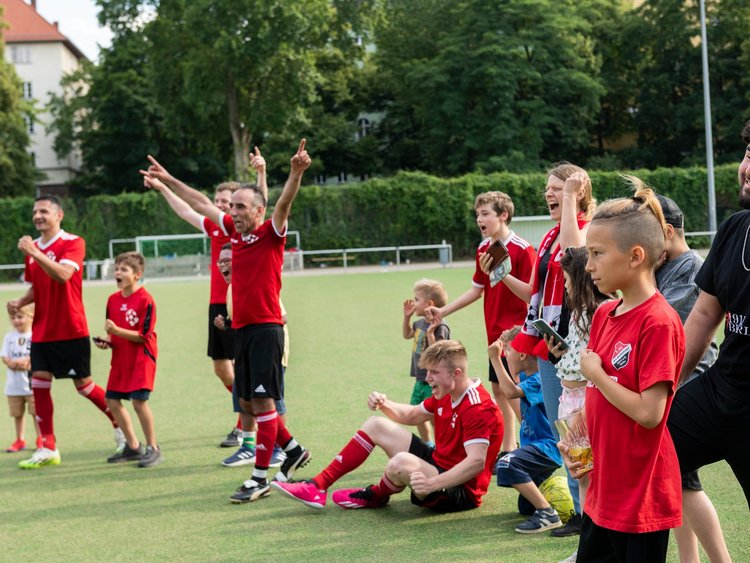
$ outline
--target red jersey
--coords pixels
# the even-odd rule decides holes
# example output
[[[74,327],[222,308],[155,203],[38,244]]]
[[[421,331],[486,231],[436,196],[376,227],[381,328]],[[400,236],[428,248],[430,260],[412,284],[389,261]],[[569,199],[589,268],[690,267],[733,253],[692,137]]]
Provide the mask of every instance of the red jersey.
[[[248,325],[270,323],[283,325],[279,303],[281,287],[281,276],[286,238],[286,224],[283,230],[283,234],[276,232],[271,219],[266,220],[262,225],[247,235],[238,233],[230,216],[222,213],[222,223],[229,234],[232,247],[232,327],[236,329]]]
[[[601,357],[603,369],[612,380],[634,392],[641,392],[660,382],[668,382],[670,390],[664,414],[657,427],[648,429],[638,424],[610,403],[599,390],[590,383],[586,392],[586,414],[594,462],[584,510],[598,526],[608,529],[628,533],[642,533],[670,529],[681,525],[681,482],[680,469],[674,445],[666,424],[685,352],[685,337],[679,316],[660,294],[656,294],[637,307],[620,315],[613,315],[621,301],[607,302],[599,306],[593,317],[589,347]]]
[[[495,287],[491,287],[488,275],[483,272],[479,266],[479,255],[487,251],[491,241],[488,237],[479,245],[476,255],[476,265],[472,283],[475,287],[484,289],[484,313],[488,345],[495,341],[503,332],[517,325],[523,325],[526,318],[528,305],[511,291],[505,283],[500,282]],[[513,276],[522,281],[529,283],[536,260],[536,253],[532,245],[511,231],[510,237],[503,241],[508,250],[512,267],[511,272]]]
[[[492,474],[492,469],[501,445],[501,439],[503,432],[503,423],[502,416],[495,402],[477,379],[471,385],[460,399],[454,403],[449,394],[439,400],[431,397],[422,402],[421,407],[424,412],[434,415],[434,422],[436,448],[433,453],[433,459],[440,468],[449,470],[466,458],[465,446],[478,443],[488,444],[485,466],[481,472],[463,485],[468,495],[477,507],[481,505],[482,497],[486,493]]]
[[[75,270],[71,278],[65,283],[56,282],[38,265],[34,259],[26,256],[25,261],[25,280],[33,285],[35,312],[32,328],[34,342],[46,342],[70,340],[89,336],[82,296],[82,269],[85,252],[85,239],[61,230],[46,244],[41,244],[41,238],[35,240],[34,244],[49,258],[57,263],[73,266]]]
[[[140,343],[110,334],[112,348],[111,369],[106,390],[125,393],[144,389],[153,390],[156,367],[157,349],[157,336],[154,330],[156,319],[156,310],[153,297],[142,286],[126,298],[118,291],[109,297],[106,310],[106,318],[112,320],[118,327],[138,332],[146,341]]]
[[[223,245],[230,242],[229,235],[221,224],[219,227],[204,216],[201,223],[201,228],[210,240],[211,248],[210,281],[210,304],[225,304],[228,284],[225,281],[218,268],[217,264],[221,250]]]

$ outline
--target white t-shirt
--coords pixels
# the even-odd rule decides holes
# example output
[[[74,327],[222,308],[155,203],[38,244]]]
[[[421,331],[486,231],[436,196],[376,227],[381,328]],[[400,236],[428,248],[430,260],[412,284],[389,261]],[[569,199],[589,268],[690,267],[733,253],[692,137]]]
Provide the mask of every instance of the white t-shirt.
[[[23,333],[12,331],[5,335],[2,346],[0,350],[0,356],[12,360],[16,360],[30,355],[31,339],[32,334],[31,331]],[[19,396],[32,395],[27,371],[17,371],[6,368],[6,377],[5,392],[6,396]]]

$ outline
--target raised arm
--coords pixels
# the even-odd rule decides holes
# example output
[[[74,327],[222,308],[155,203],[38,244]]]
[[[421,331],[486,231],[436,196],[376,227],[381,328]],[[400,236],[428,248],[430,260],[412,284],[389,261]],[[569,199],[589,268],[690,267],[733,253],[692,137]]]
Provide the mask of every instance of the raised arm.
[[[694,369],[705,353],[719,326],[725,317],[725,311],[715,296],[701,291],[684,326],[686,345],[686,351],[680,375],[680,382],[684,380]]]
[[[379,410],[389,418],[398,424],[413,425],[432,420],[433,416],[427,413],[418,405],[409,405],[401,403],[397,403],[388,399],[386,395],[377,391],[373,391],[368,398],[368,408],[373,411]]]
[[[463,308],[478,300],[483,295],[483,288],[480,287],[473,286],[463,294],[457,298],[451,303],[441,307],[432,306],[427,309],[427,311],[432,318],[436,318],[438,323],[442,321],[443,317],[447,316],[454,312]]]
[[[162,181],[155,177],[148,176],[144,176],[144,187],[158,192],[162,195],[176,215],[197,229],[202,230],[203,216],[198,213],[189,206],[186,202],[181,199],[166,185]]]
[[[306,139],[303,138],[296,153],[291,159],[291,165],[290,174],[287,180],[280,197],[275,206],[272,218],[274,229],[278,232],[282,232],[285,228],[288,217],[290,213],[292,204],[298,193],[304,171],[311,165],[311,159],[305,149]]]
[[[584,174],[580,172],[575,172],[566,180],[563,189],[563,197],[561,213],[559,241],[560,246],[563,250],[569,247],[580,247],[585,245],[586,237],[587,225],[582,229],[578,228],[577,216],[579,209],[579,197],[587,180]]]
[[[250,154],[251,159],[250,162],[251,167],[256,171],[256,185],[260,190],[266,202],[268,201],[268,190],[266,168],[266,162],[264,158],[261,154],[259,149],[256,145],[254,148],[254,152]]]
[[[188,186],[179,180],[175,178],[152,156],[148,154],[148,158],[151,164],[146,171],[142,170],[139,172],[145,177],[156,178],[172,189],[177,196],[183,200],[198,213],[205,216],[217,225],[221,223],[221,217],[222,213],[207,196],[199,191]]]
[[[488,353],[490,361],[497,375],[498,384],[504,396],[508,399],[513,399],[526,396],[520,386],[516,385],[506,370],[501,360],[503,348],[502,340],[498,339],[488,347]]]

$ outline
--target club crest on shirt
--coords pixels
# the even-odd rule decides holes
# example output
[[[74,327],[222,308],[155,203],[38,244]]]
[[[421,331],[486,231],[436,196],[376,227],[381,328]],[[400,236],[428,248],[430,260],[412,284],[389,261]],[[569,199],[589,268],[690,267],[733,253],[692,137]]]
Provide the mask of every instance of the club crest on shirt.
[[[629,361],[632,348],[632,344],[625,344],[619,341],[615,345],[611,361],[614,368],[619,370],[627,365]]]
[[[213,231],[213,235],[214,237],[218,237],[219,235],[220,234],[218,229]]]
[[[442,414],[443,408],[441,407],[440,406],[437,410],[437,412],[438,416],[442,416]]]
[[[51,260],[54,261],[56,261],[56,254],[52,251],[51,250],[46,252],[46,256]]]
[[[138,323],[139,319],[135,310],[131,309],[130,309],[126,312],[125,317],[126,321],[131,325],[129,326],[134,326]]]

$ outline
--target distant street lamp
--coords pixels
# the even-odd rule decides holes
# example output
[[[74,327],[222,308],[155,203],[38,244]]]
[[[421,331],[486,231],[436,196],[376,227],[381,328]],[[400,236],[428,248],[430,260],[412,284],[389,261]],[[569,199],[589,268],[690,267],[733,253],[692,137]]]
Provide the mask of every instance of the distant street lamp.
[[[705,11],[705,0],[700,0],[701,49],[702,55],[702,62],[704,109],[706,148],[706,155],[708,186],[708,208],[709,230],[715,232],[717,228],[716,205],[713,152],[712,127],[710,93],[708,61],[707,38]]]

